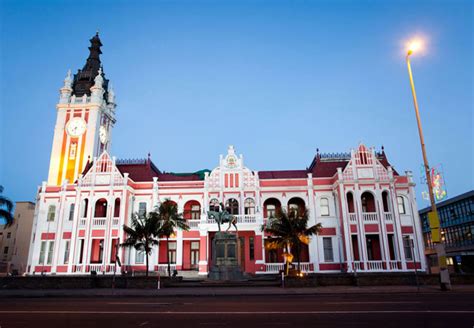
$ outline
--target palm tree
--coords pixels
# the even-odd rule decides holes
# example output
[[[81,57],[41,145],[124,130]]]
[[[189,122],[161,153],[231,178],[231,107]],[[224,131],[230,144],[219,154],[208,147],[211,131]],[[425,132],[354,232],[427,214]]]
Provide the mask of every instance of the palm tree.
[[[186,223],[186,221],[183,217],[182,213],[178,213],[177,204],[170,200],[171,199],[167,199],[163,202],[162,202],[158,208],[157,213],[160,223],[159,230],[158,234],[160,238],[166,237],[166,243],[167,263],[168,275],[171,276],[171,268],[169,254],[169,240],[170,236],[174,234],[174,232],[177,228],[188,231],[189,227]]]
[[[294,252],[298,265],[297,269],[300,271],[300,261],[302,245],[309,245],[310,237],[319,233],[322,227],[321,222],[308,228],[309,212],[307,209],[300,211],[293,209],[289,213],[283,210],[281,210],[276,213],[276,217],[269,218],[267,224],[262,226],[262,230],[270,234],[269,241],[266,245],[267,249],[284,249],[287,257],[291,259],[286,261],[286,274],[288,274],[289,267],[288,262],[290,262],[293,256],[292,252]]]
[[[150,213],[141,215],[133,214],[131,220],[131,227],[124,225],[123,228],[127,235],[126,240],[120,245],[124,247],[134,247],[136,250],[145,252],[146,260],[146,277],[149,273],[148,265],[149,267],[149,256],[151,253],[154,246],[158,245],[159,240],[155,238],[158,234],[160,223],[158,214],[155,212],[150,212]]]
[[[14,213],[13,211],[14,207],[14,203],[8,198],[2,195],[4,188],[0,184],[0,221],[5,221],[5,226],[7,227],[11,225],[13,223],[14,219]]]

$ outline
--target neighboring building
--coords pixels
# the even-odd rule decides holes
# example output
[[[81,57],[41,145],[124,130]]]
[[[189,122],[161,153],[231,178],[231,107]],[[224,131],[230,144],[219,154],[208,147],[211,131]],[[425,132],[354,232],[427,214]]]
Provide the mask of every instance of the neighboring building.
[[[437,204],[441,228],[442,239],[445,244],[448,264],[451,272],[455,271],[459,273],[468,272],[474,272],[474,190],[470,191]],[[423,229],[424,239],[426,247],[425,253],[430,271],[434,273],[439,272],[438,264],[436,254],[431,238],[431,233],[427,216],[432,207],[428,207],[419,211]]]
[[[283,268],[282,251],[269,251],[264,248],[267,237],[261,230],[262,224],[280,208],[310,209],[310,226],[321,221],[323,229],[302,252],[302,269],[307,272],[386,272],[418,269],[425,270],[421,228],[415,200],[414,185],[411,174],[401,175],[391,167],[384,151],[378,152],[361,144],[349,153],[335,154],[316,154],[309,167],[305,169],[281,171],[253,171],[245,166],[243,156],[238,156],[231,145],[212,171],[204,170],[188,174],[166,173],[156,167],[149,157],[143,160],[117,160],[109,155],[112,129],[114,123],[115,103],[113,93],[109,88],[107,93],[99,57],[101,43],[97,35],[91,40],[90,55],[85,67],[72,78],[68,73],[59,101],[48,182],[43,183],[38,194],[37,212],[29,262],[29,273],[66,274],[81,274],[93,272],[113,273],[115,266],[116,245],[125,239],[122,224],[129,224],[132,213],[150,211],[167,198],[176,203],[190,226],[190,231],[177,231],[170,241],[169,254],[174,270],[194,270],[201,275],[207,275],[211,264],[212,239],[217,230],[217,224],[206,216],[207,211],[215,208],[222,202],[238,221],[240,248],[240,265],[245,272],[252,274],[277,273]],[[122,266],[119,270],[138,271],[145,269],[144,253],[132,249],[119,249]],[[163,239],[150,256],[149,270],[165,272],[166,268],[166,248]]]
[[[35,208],[35,204],[31,202],[17,202],[15,206],[14,221],[12,225],[8,227],[4,225],[0,227],[0,274],[21,274],[25,273],[27,268],[28,254],[30,245],[33,222]]]

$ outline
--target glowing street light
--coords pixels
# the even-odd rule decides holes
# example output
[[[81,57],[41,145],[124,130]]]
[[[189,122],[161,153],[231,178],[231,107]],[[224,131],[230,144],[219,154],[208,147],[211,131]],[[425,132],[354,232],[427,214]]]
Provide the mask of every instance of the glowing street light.
[[[440,286],[442,290],[450,290],[451,286],[449,274],[447,266],[445,247],[440,237],[440,224],[434,196],[432,183],[430,173],[430,169],[427,158],[424,139],[418,105],[411,67],[410,60],[411,55],[421,50],[423,46],[423,42],[419,39],[413,39],[408,45],[406,58],[410,82],[413,98],[415,111],[423,158],[424,162],[424,166],[431,206],[431,210],[428,214],[429,223],[433,241],[437,255],[439,268],[440,268]]]

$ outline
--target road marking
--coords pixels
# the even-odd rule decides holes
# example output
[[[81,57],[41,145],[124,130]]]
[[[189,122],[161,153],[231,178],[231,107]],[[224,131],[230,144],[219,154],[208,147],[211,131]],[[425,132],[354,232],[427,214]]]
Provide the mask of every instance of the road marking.
[[[323,304],[412,304],[421,303],[423,302],[415,301],[393,301],[379,302],[375,301],[359,302],[355,301],[357,302],[343,301],[345,302],[323,302]]]
[[[445,314],[474,314],[474,310],[392,310],[380,310],[370,311],[366,310],[344,311],[265,311],[209,311],[205,312],[201,311],[94,311],[46,310],[42,311],[36,310],[27,311],[29,310],[5,311],[1,310],[0,314],[147,314],[170,315],[220,315],[224,314],[229,315],[239,315],[260,314],[264,315],[275,314],[283,314],[287,315],[296,314],[371,314],[386,314],[409,313],[422,313]]]
[[[110,302],[106,304],[113,305],[170,305],[173,303],[163,303],[145,302]]]

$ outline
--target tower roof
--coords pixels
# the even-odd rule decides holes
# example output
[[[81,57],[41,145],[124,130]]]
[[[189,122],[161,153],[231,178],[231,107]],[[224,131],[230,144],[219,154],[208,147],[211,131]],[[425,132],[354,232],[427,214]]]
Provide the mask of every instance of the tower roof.
[[[102,67],[100,59],[100,54],[102,54],[101,48],[102,44],[98,32],[90,40],[89,55],[83,68],[78,70],[78,72],[74,75],[73,86],[72,85],[73,90],[72,94],[77,97],[81,97],[85,94],[90,95],[91,93],[90,89],[94,84],[94,79],[98,74],[99,68]],[[107,99],[108,81],[105,77],[104,73],[101,74],[104,79],[103,87],[105,90],[104,99]]]

